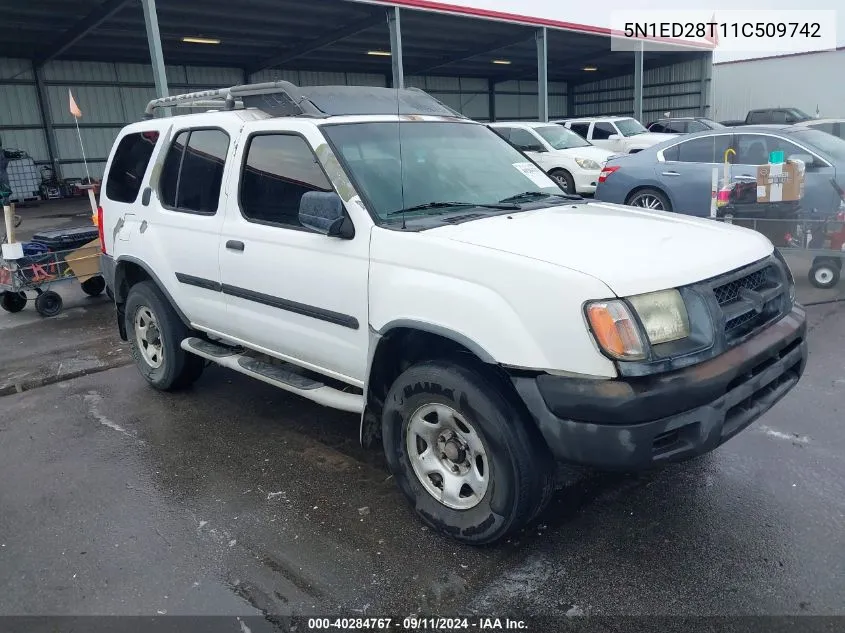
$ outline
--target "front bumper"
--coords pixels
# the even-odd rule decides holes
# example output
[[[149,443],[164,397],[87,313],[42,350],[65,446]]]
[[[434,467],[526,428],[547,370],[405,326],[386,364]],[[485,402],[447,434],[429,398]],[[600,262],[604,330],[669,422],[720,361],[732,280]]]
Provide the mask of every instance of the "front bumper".
[[[712,359],[681,370],[640,378],[602,380],[573,378],[546,374],[538,376],[512,376],[512,381],[553,453],[557,459],[615,470],[641,470],[661,462],[680,461],[711,451],[738,433],[768,410],[799,382],[807,360],[806,317],[803,307],[795,306],[786,316],[743,343]]]

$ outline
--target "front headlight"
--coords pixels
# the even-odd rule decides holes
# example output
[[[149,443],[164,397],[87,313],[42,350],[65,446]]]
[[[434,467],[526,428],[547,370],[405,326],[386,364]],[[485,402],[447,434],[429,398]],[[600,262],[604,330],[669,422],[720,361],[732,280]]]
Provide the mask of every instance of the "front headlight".
[[[685,304],[679,292],[674,289],[662,291],[629,297],[629,301],[636,311],[650,341],[654,345],[677,340],[688,337],[690,333],[689,318]]]
[[[601,169],[600,165],[595,161],[591,159],[583,158],[575,158],[575,162],[579,165],[578,166],[585,170],[596,171]]]

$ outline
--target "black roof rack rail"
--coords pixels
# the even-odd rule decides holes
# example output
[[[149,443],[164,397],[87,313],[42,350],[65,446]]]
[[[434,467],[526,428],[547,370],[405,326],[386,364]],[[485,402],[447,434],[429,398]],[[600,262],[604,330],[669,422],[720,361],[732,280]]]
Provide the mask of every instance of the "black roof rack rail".
[[[414,88],[396,89],[380,87],[356,86],[322,86],[300,87],[286,81],[275,81],[262,83],[241,85],[213,90],[200,91],[155,99],[149,102],[144,113],[144,118],[153,118],[157,109],[179,107],[230,110],[246,108],[256,108],[272,116],[297,116],[320,117],[350,115],[427,115],[451,117],[465,119],[466,117],[420,89]]]

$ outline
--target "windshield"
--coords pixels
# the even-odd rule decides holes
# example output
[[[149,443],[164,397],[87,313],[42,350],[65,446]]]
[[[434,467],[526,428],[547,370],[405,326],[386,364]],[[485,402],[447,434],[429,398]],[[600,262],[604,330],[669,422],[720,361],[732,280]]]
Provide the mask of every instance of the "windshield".
[[[845,140],[817,129],[803,129],[790,135],[799,142],[817,150],[838,162],[845,162]]]
[[[561,150],[591,146],[592,145],[577,134],[566,128],[558,125],[534,128],[534,131],[538,134],[556,150]]]
[[[420,121],[403,121],[401,125],[397,122],[379,122],[326,125],[321,127],[371,210],[381,221],[402,219],[396,212],[426,205],[407,214],[409,219],[417,214],[433,215],[454,212],[455,205],[431,207],[432,202],[459,202],[465,205],[488,205],[529,192],[541,194],[564,195],[559,187],[538,168],[507,142],[485,126],[471,123]],[[479,208],[478,212],[493,212],[492,209]]]
[[[646,128],[634,119],[620,119],[615,122],[616,126],[623,136],[628,137],[647,132]]]

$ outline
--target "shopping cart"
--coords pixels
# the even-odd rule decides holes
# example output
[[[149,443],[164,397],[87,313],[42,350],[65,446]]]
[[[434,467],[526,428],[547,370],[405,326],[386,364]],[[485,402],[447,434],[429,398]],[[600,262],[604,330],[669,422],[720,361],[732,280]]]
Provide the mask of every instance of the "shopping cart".
[[[32,241],[15,245],[19,248],[14,257],[0,257],[0,307],[11,314],[22,311],[29,300],[34,300],[34,307],[41,316],[48,317],[55,316],[62,311],[63,303],[61,295],[52,289],[55,284],[77,280],[86,294],[90,296],[97,296],[105,290],[106,285],[99,268],[100,246],[96,236],[96,227],[92,232],[90,227],[45,232],[36,235]]]

